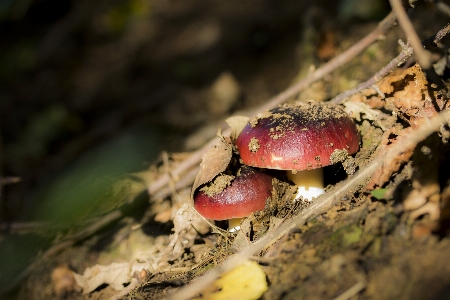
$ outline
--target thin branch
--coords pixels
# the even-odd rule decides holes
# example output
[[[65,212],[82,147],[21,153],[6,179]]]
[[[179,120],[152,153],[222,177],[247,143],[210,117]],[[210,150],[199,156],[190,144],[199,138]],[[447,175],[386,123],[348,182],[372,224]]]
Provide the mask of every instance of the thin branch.
[[[329,101],[336,104],[341,103],[355,94],[363,90],[371,87],[391,72],[397,67],[404,63],[412,54],[413,54],[414,50],[411,46],[405,45],[400,39],[399,42],[402,47],[401,53],[378,72],[368,80],[364,82],[359,84],[355,88],[346,91],[338,95]],[[428,45],[428,47],[436,47],[440,40],[447,35],[450,31],[450,23],[439,30],[437,34],[427,39],[422,42],[423,46]]]
[[[410,43],[414,50],[415,56],[418,62],[423,69],[427,69],[431,67],[431,58],[429,53],[425,50],[423,48],[421,41],[418,36],[403,7],[399,0],[389,0],[393,11],[397,17],[399,23]]]
[[[404,46],[401,52],[397,57],[392,60],[384,67],[368,80],[364,82],[359,84],[355,88],[346,91],[338,95],[329,101],[329,102],[337,104],[343,102],[344,100],[349,98],[355,94],[361,91],[371,87],[391,72],[400,65],[404,63],[413,53],[413,48],[409,46],[404,45]]]
[[[444,38],[450,31],[450,23],[449,23],[445,26],[434,35],[422,42],[423,46],[427,49],[433,49],[438,47],[438,44],[442,38]]]
[[[11,223],[7,222],[3,222],[5,223],[0,223],[0,232],[5,231],[12,232],[19,231],[34,230],[47,229],[51,227],[48,223],[40,222],[13,222]]]
[[[362,281],[360,281],[358,282],[346,291],[334,299],[335,300],[346,300],[350,299],[362,291],[366,287],[366,283]]]
[[[386,152],[381,156],[376,158],[363,169],[357,172],[353,177],[348,179],[342,183],[337,185],[326,194],[317,198],[313,204],[296,217],[287,220],[272,228],[259,240],[231,256],[219,266],[213,269],[203,276],[198,278],[190,284],[180,289],[175,293],[168,297],[169,300],[176,300],[189,299],[195,296],[212,283],[221,275],[237,267],[247,259],[259,252],[268,244],[276,242],[288,232],[291,228],[303,225],[307,221],[325,212],[331,207],[339,203],[345,194],[352,193],[365,183],[379,167],[383,164],[387,164],[407,149],[412,148],[431,134],[437,131],[444,125],[449,123],[450,119],[450,110],[446,109],[423,123],[417,128],[409,133],[406,139],[400,143],[396,143]]]
[[[434,83],[441,87],[443,87],[442,81],[435,71],[432,65],[431,56],[429,52],[425,50],[418,36],[401,3],[400,0],[389,0],[393,11],[397,17],[399,23],[412,47],[414,50],[414,54],[417,60],[423,71],[427,74],[429,81]]]

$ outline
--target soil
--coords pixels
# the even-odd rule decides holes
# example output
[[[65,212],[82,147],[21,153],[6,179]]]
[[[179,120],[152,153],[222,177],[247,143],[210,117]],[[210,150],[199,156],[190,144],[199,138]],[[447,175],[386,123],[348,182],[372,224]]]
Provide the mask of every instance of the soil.
[[[369,12],[350,1],[292,1],[256,0],[243,3],[205,0],[127,0],[63,2],[44,0],[38,1],[12,1],[0,9],[0,77],[3,85],[0,91],[0,206],[0,291],[2,299],[162,299],[200,280],[236,253],[271,234],[278,225],[293,220],[316,204],[309,201],[293,201],[297,189],[282,173],[272,172],[274,189],[264,209],[243,219],[239,232],[227,232],[227,221],[204,220],[192,208],[192,194],[222,174],[231,175],[240,165],[233,137],[223,136],[198,167],[182,174],[175,172],[196,150],[211,140],[229,115],[240,115],[275,96],[363,38],[389,13],[388,1],[371,1]],[[357,154],[334,153],[335,165],[324,167],[326,194],[333,193],[335,187],[352,180],[376,159],[386,158],[369,179],[353,185],[325,211],[292,228],[250,257],[264,272],[267,289],[253,299],[450,299],[450,220],[449,131],[447,125],[391,159],[385,154],[405,142],[432,117],[449,107],[447,51],[449,40],[448,36],[430,53],[443,85],[428,81],[425,72],[411,59],[375,85],[340,104],[355,123],[361,139]],[[363,53],[288,101],[326,101],[370,78],[400,52],[397,40],[406,38],[400,27],[395,27]],[[447,24],[436,4],[417,0],[408,14],[422,40],[434,35]],[[78,276],[93,267],[93,272],[82,289]],[[165,175],[170,183],[155,191],[152,184]],[[199,291],[195,297],[203,300],[222,290]],[[101,227],[91,226],[119,212],[121,216]],[[250,149],[259,152],[261,139],[257,139]]]

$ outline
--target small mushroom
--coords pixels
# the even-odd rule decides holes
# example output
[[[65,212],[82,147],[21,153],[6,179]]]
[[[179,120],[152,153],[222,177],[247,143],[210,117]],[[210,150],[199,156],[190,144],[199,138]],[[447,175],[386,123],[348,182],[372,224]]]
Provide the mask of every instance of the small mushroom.
[[[356,126],[350,117],[340,107],[329,104],[312,102],[308,103],[298,103],[292,104],[285,104],[257,116],[248,123],[241,132],[236,141],[236,145],[239,151],[242,162],[247,165],[262,168],[287,170],[287,177],[298,186],[298,192],[296,198],[302,197],[309,200],[324,193],[323,173],[322,168],[333,163],[332,154],[337,150],[341,152],[345,150],[349,155],[359,151],[359,136]]]
[[[194,196],[194,207],[204,218],[215,220],[229,220],[229,231],[235,231],[240,229],[239,226],[241,218],[245,217],[256,211],[264,210],[267,199],[271,196],[272,186],[272,177],[253,168],[247,166],[243,166],[235,177],[231,179],[227,185],[219,190],[208,185],[201,188]],[[217,177],[211,184],[214,185],[221,177]]]

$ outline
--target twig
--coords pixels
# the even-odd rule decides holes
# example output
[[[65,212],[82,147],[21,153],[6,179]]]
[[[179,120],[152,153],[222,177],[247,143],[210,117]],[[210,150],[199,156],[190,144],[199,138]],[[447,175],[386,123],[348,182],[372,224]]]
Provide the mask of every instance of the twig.
[[[429,53],[425,50],[424,50],[421,42],[417,34],[406,13],[400,1],[398,0],[389,0],[393,11],[397,17],[399,23],[414,50],[415,55],[418,62],[423,69],[428,69],[431,65],[431,59]]]
[[[389,0],[393,11],[397,17],[400,25],[414,50],[414,53],[417,60],[423,71],[427,74],[430,81],[436,84],[441,87],[443,87],[442,81],[435,71],[432,65],[430,53],[424,49],[422,44],[400,1],[401,0]]]
[[[174,187],[177,191],[184,187],[191,185],[195,178],[200,168],[196,167],[189,171],[188,173],[184,174],[182,178],[176,182]],[[172,193],[173,189],[170,187],[165,187],[158,192],[154,194],[153,198],[158,199],[162,199],[166,197]]]
[[[2,231],[6,231],[10,232],[26,230],[47,229],[51,226],[47,223],[39,222],[13,222],[11,223],[7,222],[3,222],[5,223],[0,223],[0,232]]]
[[[384,77],[388,75],[394,69],[405,62],[413,53],[413,48],[405,45],[402,49],[401,53],[397,57],[392,60],[384,67],[368,80],[364,82],[359,84],[355,88],[346,91],[338,95],[329,101],[329,102],[337,104],[342,102],[346,99],[359,92],[363,90],[371,87]]]
[[[402,47],[401,53],[378,72],[368,80],[364,82],[359,84],[355,88],[346,91],[338,95],[329,101],[336,104],[340,103],[349,98],[353,95],[363,90],[371,87],[377,83],[380,80],[389,74],[394,69],[405,62],[414,52],[413,48],[409,46],[404,44],[400,39],[399,42]],[[436,47],[437,43],[445,36],[450,32],[450,24],[447,24],[435,35],[429,38],[422,42],[423,45],[431,45],[428,47]]]
[[[450,23],[449,23],[445,26],[434,35],[431,37],[422,42],[423,46],[427,49],[431,49],[439,47],[438,46],[438,44],[442,38],[446,36],[450,31]]]
[[[436,115],[408,134],[407,138],[401,143],[397,143],[390,149],[381,156],[376,158],[363,169],[359,171],[351,178],[336,186],[326,194],[318,198],[314,203],[295,218],[286,220],[278,225],[272,228],[259,240],[235,254],[231,256],[221,265],[210,271],[190,284],[182,288],[167,298],[170,300],[177,300],[188,299],[193,297],[209,285],[220,276],[238,266],[247,259],[263,249],[265,245],[276,241],[288,232],[290,228],[301,226],[307,221],[316,216],[327,211],[331,207],[339,203],[345,194],[352,193],[367,180],[380,165],[384,163],[387,164],[407,149],[413,147],[418,143],[434,132],[438,131],[442,126],[450,121],[450,110],[447,109]]]
[[[358,282],[346,291],[334,299],[335,300],[347,300],[358,294],[360,292],[366,287],[366,283],[362,281],[360,281]]]
[[[21,181],[21,178],[16,176],[8,176],[6,177],[0,177],[0,186],[13,184]]]

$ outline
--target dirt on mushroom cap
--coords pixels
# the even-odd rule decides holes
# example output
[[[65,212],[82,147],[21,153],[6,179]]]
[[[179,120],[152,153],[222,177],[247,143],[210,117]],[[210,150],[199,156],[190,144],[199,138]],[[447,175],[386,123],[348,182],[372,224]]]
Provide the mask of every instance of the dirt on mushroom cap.
[[[306,103],[298,102],[294,104],[285,104],[271,110],[259,114],[250,121],[240,134],[236,142],[241,158],[245,164],[265,168],[292,170],[301,170],[318,168],[331,164],[330,156],[336,149],[345,150],[351,155],[359,149],[359,136],[355,124],[340,107],[331,104],[311,102]],[[254,147],[254,140],[258,140],[259,149]]]
[[[224,184],[222,179],[229,179],[228,177],[224,178],[221,174],[214,180],[199,190],[194,199],[194,206],[199,213],[206,218],[217,220],[221,220],[244,217],[255,211],[263,210],[266,204],[266,200],[271,197],[272,185],[272,176],[258,171],[250,167],[244,166],[233,180]],[[215,183],[218,178],[220,183]],[[222,189],[219,193],[218,189]]]

